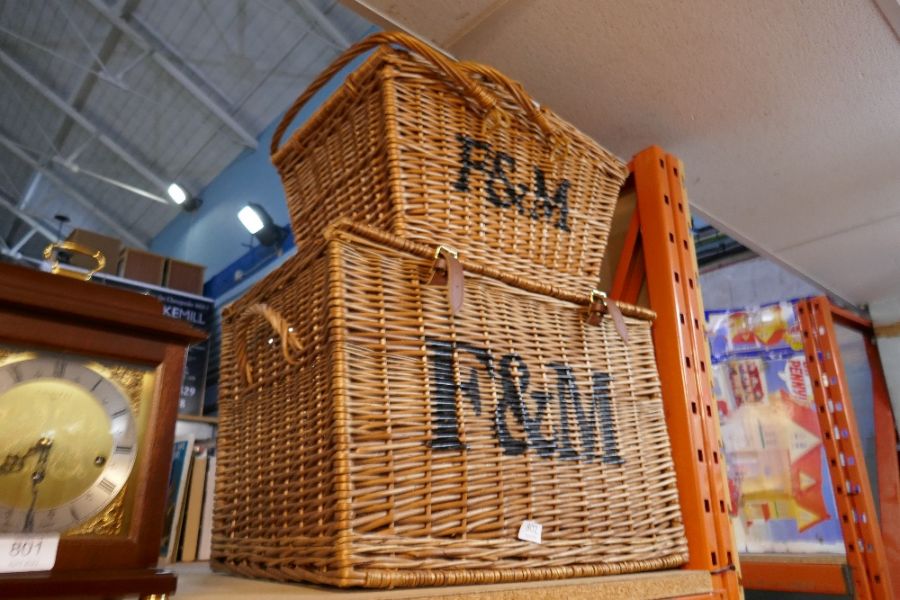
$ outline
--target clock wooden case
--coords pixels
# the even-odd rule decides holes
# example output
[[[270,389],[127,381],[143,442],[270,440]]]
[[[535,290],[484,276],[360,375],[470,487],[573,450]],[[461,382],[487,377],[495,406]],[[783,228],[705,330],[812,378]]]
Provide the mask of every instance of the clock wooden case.
[[[157,567],[185,348],[205,335],[180,321],[164,317],[161,304],[152,297],[0,263],[0,401],[7,417],[7,428],[0,446],[0,531],[59,531],[61,535],[53,571],[0,575],[0,598],[161,596],[175,591],[175,574]],[[72,431],[68,438],[61,432],[63,423]],[[35,425],[48,418],[55,427]],[[20,424],[10,429],[13,418]]]

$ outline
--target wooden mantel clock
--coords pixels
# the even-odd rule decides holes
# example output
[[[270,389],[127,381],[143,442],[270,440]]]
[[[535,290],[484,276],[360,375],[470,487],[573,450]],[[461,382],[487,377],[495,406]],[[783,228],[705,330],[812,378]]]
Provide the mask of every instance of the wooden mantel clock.
[[[19,552],[9,535],[60,538],[52,570],[0,574],[0,598],[77,597],[116,598],[125,596],[162,597],[175,591],[175,574],[157,568],[185,347],[205,336],[182,322],[163,316],[161,304],[152,297],[0,263],[0,535],[8,552]]]

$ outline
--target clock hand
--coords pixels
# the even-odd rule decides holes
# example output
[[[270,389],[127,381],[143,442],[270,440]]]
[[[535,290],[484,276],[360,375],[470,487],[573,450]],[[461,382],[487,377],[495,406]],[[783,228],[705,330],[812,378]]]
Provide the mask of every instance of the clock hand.
[[[31,455],[31,448],[29,451],[22,455],[8,454],[2,464],[0,464],[0,475],[15,473],[21,471],[24,466],[25,460],[27,458]]]
[[[24,468],[25,462],[29,457],[40,452],[42,441],[46,438],[42,438],[38,442],[24,453],[20,455],[14,454],[7,454],[4,461],[0,466],[0,475],[15,473],[19,472]]]
[[[32,484],[31,493],[32,494],[31,501],[26,517],[23,532],[32,532],[34,525],[34,514],[38,492],[37,486],[44,480],[46,473],[46,468],[50,450],[53,444],[52,438],[42,437],[35,446],[39,455],[39,457],[31,477]]]

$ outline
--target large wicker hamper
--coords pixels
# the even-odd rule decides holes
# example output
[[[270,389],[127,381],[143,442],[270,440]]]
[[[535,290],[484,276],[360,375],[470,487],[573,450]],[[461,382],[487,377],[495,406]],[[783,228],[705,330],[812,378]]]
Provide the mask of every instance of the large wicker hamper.
[[[327,230],[325,248],[294,257],[224,311],[220,401],[220,425],[213,544],[213,566],[248,576],[346,586],[384,587],[522,581],[670,568],[685,562],[687,554],[650,332],[652,312],[620,304],[627,343],[596,297],[568,292],[460,257],[464,277],[446,251],[404,240],[364,225],[339,222]],[[518,539],[525,521],[541,525],[540,543]]]
[[[284,184],[294,234],[299,245],[320,243],[322,230],[337,218],[348,217],[429,245],[439,239],[477,260],[490,264],[501,253],[508,271],[560,284],[575,292],[597,284],[615,203],[627,171],[622,161],[550,111],[538,106],[519,85],[486,65],[455,62],[418,39],[402,33],[380,33],[352,46],[315,80],[288,111],[272,139],[272,157]],[[324,105],[279,147],[293,119],[310,98],[356,56],[373,51]]]

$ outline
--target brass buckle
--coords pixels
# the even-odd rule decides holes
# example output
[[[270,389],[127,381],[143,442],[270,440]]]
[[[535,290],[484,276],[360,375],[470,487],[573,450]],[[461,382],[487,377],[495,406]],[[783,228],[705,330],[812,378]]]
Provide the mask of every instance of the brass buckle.
[[[590,303],[588,309],[587,322],[591,325],[599,325],[602,319],[602,314],[597,305],[604,308],[607,306],[606,299],[607,297],[605,293],[596,289],[592,289],[590,293]]]
[[[595,310],[595,306],[599,304],[604,308],[606,313],[611,317],[617,332],[626,345],[629,337],[626,324],[620,309],[614,301],[609,301],[606,293],[592,288],[590,296],[590,306],[588,312],[588,323],[592,325],[599,325],[602,319],[602,315],[599,310]]]
[[[441,256],[444,252],[451,257],[458,260],[458,252],[454,249],[448,246],[442,245],[438,245],[435,249],[428,279],[428,285],[432,284],[443,285],[447,283],[448,269],[445,262],[445,269],[439,269],[438,266],[441,260]]]
[[[447,253],[455,259],[459,259],[458,251],[457,251],[451,247],[443,245],[437,245],[434,256],[435,260],[438,260],[443,252]]]

